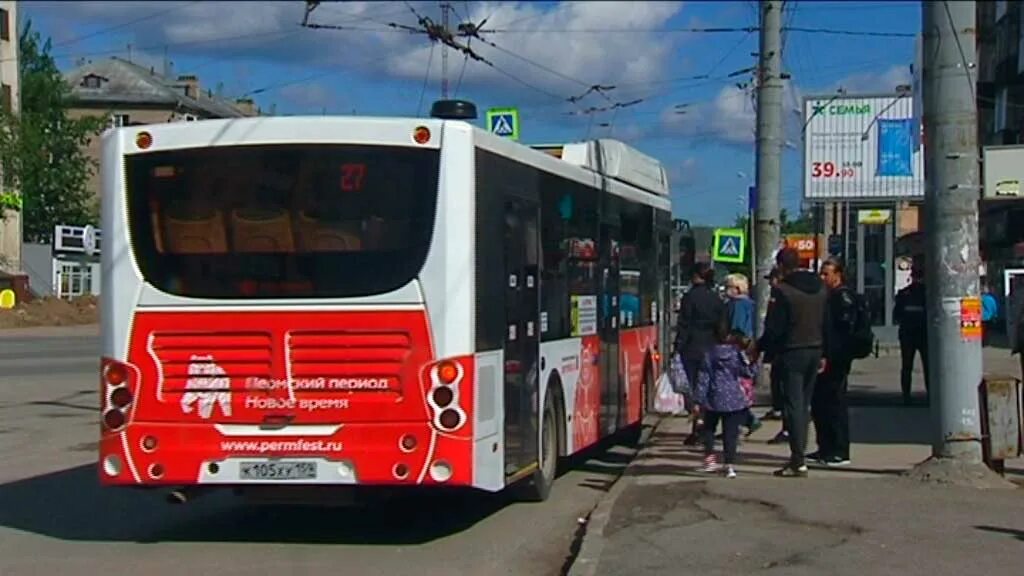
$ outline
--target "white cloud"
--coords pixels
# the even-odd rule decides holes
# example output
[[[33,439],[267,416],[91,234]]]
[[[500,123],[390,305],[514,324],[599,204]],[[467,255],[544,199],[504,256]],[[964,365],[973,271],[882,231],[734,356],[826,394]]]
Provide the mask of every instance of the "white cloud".
[[[323,3],[312,13],[311,22],[357,28],[352,30],[311,30],[298,27],[304,12],[303,2],[201,2],[39,2],[30,9],[60,22],[69,21],[95,29],[108,28],[114,23],[141,21],[104,34],[114,44],[133,34],[139,47],[154,49],[168,43],[172,57],[188,54],[267,60],[282,63],[304,63],[314,66],[337,66],[404,80],[422,80],[432,46],[424,34],[412,34],[389,27],[389,23],[416,27],[416,19],[403,2],[367,2]],[[590,84],[624,84],[648,82],[661,76],[678,41],[679,35],[650,33],[681,12],[683,2],[561,2],[552,6],[534,2],[454,3],[453,23],[465,18],[477,24],[486,18],[485,30],[502,30],[482,35],[500,49],[473,39],[470,47],[501,70],[470,60],[461,84],[512,93],[518,101],[552,99],[545,91],[563,98],[583,93]],[[449,75],[453,86],[462,70],[464,55],[448,50]],[[416,12],[439,22],[440,12],[436,2],[412,2]],[[441,62],[438,45],[431,63],[432,88],[439,83]],[[634,29],[638,32],[605,34],[592,31],[609,28]],[[628,90],[624,86],[612,92],[617,99],[626,99]],[[600,95],[591,95],[586,103],[601,104]],[[531,88],[508,76],[519,78],[537,89]],[[75,44],[59,50],[74,51]]]
[[[895,65],[880,74],[876,73],[862,73],[849,76],[837,82],[831,88],[830,92],[841,87],[851,94],[862,93],[888,93],[895,92],[896,87],[900,85],[911,85],[911,74],[909,65]]]
[[[296,107],[303,110],[313,110],[318,111],[325,107],[330,107],[336,103],[336,95],[330,88],[318,83],[311,83],[309,84],[293,85],[282,88],[279,93],[287,101]]]
[[[673,164],[668,168],[669,176],[669,182],[672,189],[678,189],[684,186],[691,186],[700,181],[702,175],[699,162],[696,157],[688,157],[679,162]]]
[[[472,49],[503,71],[526,80],[540,88],[569,96],[581,93],[591,84],[624,84],[648,82],[659,77],[674,46],[672,35],[647,32],[679,13],[682,7],[681,2],[563,2],[546,11],[539,10],[537,3],[477,3],[468,19],[476,23],[487,17],[485,29],[511,31],[483,35],[500,48],[474,41]],[[411,51],[393,56],[388,63],[391,71],[400,76],[422,78],[430,48],[419,47]],[[485,65],[472,62],[466,78],[471,82],[499,82],[522,88],[502,73]],[[607,34],[592,31],[610,28],[639,30],[644,32]],[[439,58],[434,58],[432,73],[440,72]]]
[[[756,122],[756,113],[749,89],[744,89],[734,86],[721,88],[712,101],[694,104],[680,108],[674,106],[663,111],[661,118],[663,131],[671,135],[718,140],[734,144],[746,144],[754,142],[754,129]]]

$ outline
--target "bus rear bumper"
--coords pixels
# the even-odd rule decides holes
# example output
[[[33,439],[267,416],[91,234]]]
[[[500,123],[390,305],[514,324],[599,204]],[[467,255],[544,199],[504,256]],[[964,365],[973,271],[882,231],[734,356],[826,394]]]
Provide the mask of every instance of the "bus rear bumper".
[[[424,485],[471,486],[473,482],[473,444],[471,440],[438,433],[427,423],[358,423],[318,428],[315,435],[304,433],[300,427],[271,431],[244,430],[248,427],[201,424],[156,423],[135,421],[118,433],[104,434],[100,441],[98,474],[101,485],[114,486],[268,485],[273,486],[311,485],[409,486]]]

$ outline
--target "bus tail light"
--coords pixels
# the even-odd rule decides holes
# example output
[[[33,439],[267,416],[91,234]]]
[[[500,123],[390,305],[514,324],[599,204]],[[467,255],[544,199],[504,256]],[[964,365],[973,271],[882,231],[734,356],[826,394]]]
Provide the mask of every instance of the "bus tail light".
[[[436,387],[431,393],[432,399],[436,407],[443,409],[450,405],[454,399],[454,393],[448,386]]]
[[[148,132],[144,131],[137,133],[135,142],[137,147],[144,150],[149,148],[152,145],[153,141],[152,135]]]
[[[103,423],[106,428],[112,431],[116,431],[123,427],[126,421],[126,417],[120,409],[110,408],[103,413]]]
[[[453,383],[459,375],[459,370],[456,364],[450,361],[444,361],[438,364],[437,372],[438,378],[442,384],[449,385]]]
[[[464,425],[468,419],[466,413],[459,404],[460,389],[465,379],[466,370],[462,362],[457,359],[446,359],[429,366],[427,370],[429,386],[427,390],[427,403],[430,409],[432,426],[437,430],[448,433],[456,431]]]
[[[415,142],[422,145],[428,143],[431,137],[431,133],[429,129],[425,126],[418,126],[413,133],[413,138]]]
[[[136,400],[138,382],[137,369],[129,363],[122,362],[108,358],[103,358],[101,362],[101,386],[102,390],[101,419],[103,427],[106,431],[113,432],[119,431],[127,424],[131,410]]]

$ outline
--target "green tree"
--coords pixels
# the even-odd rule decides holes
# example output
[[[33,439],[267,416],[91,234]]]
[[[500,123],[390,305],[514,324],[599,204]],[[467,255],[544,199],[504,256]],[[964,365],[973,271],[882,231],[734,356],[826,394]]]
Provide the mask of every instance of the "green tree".
[[[0,156],[4,162],[5,180],[20,192],[20,198],[14,193],[2,197],[5,207],[22,210],[24,240],[36,242],[50,242],[55,224],[81,225],[98,223],[98,214],[87,184],[92,171],[98,164],[87,156],[84,148],[106,125],[107,117],[93,116],[74,119],[68,117],[70,90],[50,53],[51,43],[49,39],[43,41],[39,33],[33,30],[29,20],[20,33],[20,111],[16,114],[0,111]]]
[[[808,212],[800,214],[795,220],[792,220],[787,210],[784,208],[780,210],[780,229],[782,234],[810,234],[814,233],[814,226],[813,215]],[[746,229],[749,223],[749,218],[746,214],[737,216],[734,222],[734,227]]]

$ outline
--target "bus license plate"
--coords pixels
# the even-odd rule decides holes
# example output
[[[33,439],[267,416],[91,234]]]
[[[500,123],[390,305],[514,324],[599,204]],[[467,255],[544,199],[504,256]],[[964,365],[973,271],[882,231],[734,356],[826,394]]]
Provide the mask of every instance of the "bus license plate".
[[[316,462],[241,462],[240,467],[240,475],[242,480],[303,480],[316,478]]]

